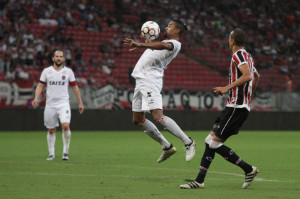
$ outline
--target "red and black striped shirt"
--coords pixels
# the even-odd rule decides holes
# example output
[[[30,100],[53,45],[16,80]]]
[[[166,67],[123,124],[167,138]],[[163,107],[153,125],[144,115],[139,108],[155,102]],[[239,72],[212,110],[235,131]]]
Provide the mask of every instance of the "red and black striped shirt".
[[[251,73],[252,79],[252,80],[229,91],[229,95],[228,97],[226,106],[228,107],[243,108],[247,108],[249,112],[250,110],[250,106],[252,91],[252,89],[254,81],[254,73],[256,70],[254,66],[254,62],[252,56],[245,49],[241,49],[239,50],[233,54],[230,65],[229,82],[230,84],[236,81],[242,76],[242,74],[239,69],[240,66],[244,64],[248,64],[249,69]]]

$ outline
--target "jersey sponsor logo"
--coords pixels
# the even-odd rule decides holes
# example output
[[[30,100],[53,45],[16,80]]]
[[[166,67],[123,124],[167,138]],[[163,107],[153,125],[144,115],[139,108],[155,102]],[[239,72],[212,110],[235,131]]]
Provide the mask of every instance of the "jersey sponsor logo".
[[[49,81],[49,85],[65,85],[65,82],[63,81]]]

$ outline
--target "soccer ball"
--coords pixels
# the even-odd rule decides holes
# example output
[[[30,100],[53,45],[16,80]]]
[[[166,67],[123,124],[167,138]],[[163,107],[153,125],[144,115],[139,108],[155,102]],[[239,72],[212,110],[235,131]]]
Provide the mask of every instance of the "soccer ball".
[[[156,22],[152,21],[148,21],[144,23],[141,28],[141,33],[142,37],[148,40],[153,40],[155,39],[159,36],[160,30],[159,26]]]

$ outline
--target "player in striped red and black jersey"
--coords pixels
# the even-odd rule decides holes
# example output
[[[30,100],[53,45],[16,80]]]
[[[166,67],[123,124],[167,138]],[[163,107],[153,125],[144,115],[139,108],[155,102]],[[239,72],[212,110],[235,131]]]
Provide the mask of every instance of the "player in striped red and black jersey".
[[[255,79],[254,77],[256,70],[254,66],[254,62],[252,57],[245,49],[241,48],[233,54],[230,65],[230,74],[229,83],[231,84],[237,81],[243,74],[239,69],[240,66],[245,65],[246,68],[247,66],[251,75],[251,80],[241,85],[229,90],[229,96],[227,100],[227,107],[231,107],[244,108],[248,109],[250,112],[250,105],[252,92],[253,84]]]
[[[229,92],[229,96],[227,100],[226,108],[222,112],[216,119],[212,130],[205,140],[205,150],[201,161],[199,173],[195,180],[187,184],[180,185],[180,188],[188,189],[197,188],[204,188],[204,181],[206,173],[216,153],[220,154],[222,156],[228,161],[238,166],[244,170],[245,174],[245,181],[242,188],[247,188],[252,182],[258,171],[257,167],[252,166],[245,162],[230,148],[223,144],[229,137],[238,133],[240,128],[248,116],[250,109],[251,96],[257,85],[260,77],[254,66],[254,62],[252,56],[244,49],[246,38],[245,32],[240,29],[236,29],[229,35],[229,47],[233,54],[230,66],[230,73],[229,84],[224,87],[218,87],[214,88],[214,93],[217,95],[222,95],[225,93]]]

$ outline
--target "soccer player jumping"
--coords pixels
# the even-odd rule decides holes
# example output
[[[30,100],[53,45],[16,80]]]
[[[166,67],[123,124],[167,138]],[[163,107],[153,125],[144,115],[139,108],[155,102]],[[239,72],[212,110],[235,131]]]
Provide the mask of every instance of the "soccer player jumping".
[[[225,158],[224,159],[240,167],[245,172],[245,181],[241,188],[245,189],[250,185],[259,171],[256,167],[250,165],[244,161],[230,148],[223,144],[229,137],[238,133],[240,128],[249,115],[251,96],[257,86],[260,76],[255,68],[252,56],[244,49],[246,38],[245,32],[240,29],[234,29],[229,36],[229,47],[233,54],[230,65],[230,84],[224,87],[217,87],[213,89],[216,95],[222,95],[225,93],[229,92],[226,107],[220,115],[216,119],[212,130],[205,140],[205,150],[201,161],[199,173],[195,180],[187,184],[180,185],[180,188],[187,189],[204,188],[204,182],[205,176],[210,165],[213,160],[216,152],[217,153]]]
[[[56,128],[59,126],[58,119],[60,120],[63,132],[62,134],[63,144],[63,155],[62,160],[69,160],[69,148],[71,137],[70,125],[71,115],[69,100],[68,85],[72,86],[75,95],[79,103],[79,111],[81,115],[83,113],[84,109],[81,98],[79,89],[77,85],[73,71],[69,68],[62,65],[65,59],[62,50],[56,50],[53,54],[52,61],[53,59],[53,66],[50,66],[44,69],[41,75],[40,80],[37,86],[35,93],[35,97],[32,103],[33,107],[36,108],[38,104],[38,100],[41,93],[46,84],[47,89],[46,94],[46,104],[44,112],[44,124],[48,130],[47,139],[49,152],[49,156],[46,160],[54,160],[55,156],[54,150],[55,152]]]
[[[144,43],[139,43],[127,38],[124,39],[124,44],[130,47],[129,51],[131,51],[142,48],[146,48],[146,49],[138,61],[131,75],[136,79],[136,84],[134,92],[132,104],[133,118],[133,123],[138,126],[153,139],[161,144],[163,150],[161,155],[156,162],[160,163],[176,153],[176,148],[170,143],[166,139],[160,132],[154,124],[145,117],[145,112],[150,111],[153,118],[156,122],[160,124],[171,133],[182,140],[185,145],[186,153],[186,161],[191,161],[195,154],[195,142],[184,133],[174,120],[163,114],[162,107],[162,97],[161,92],[163,85],[163,77],[164,71],[169,63],[177,56],[181,48],[181,44],[179,41],[180,37],[187,29],[186,25],[178,20],[172,20],[165,29],[166,33],[167,39],[160,42],[152,42],[148,40]]]

